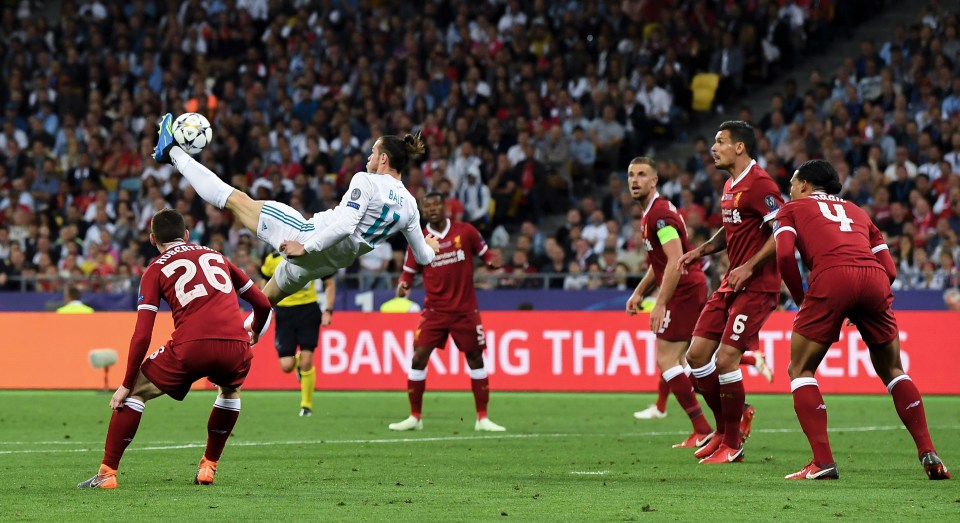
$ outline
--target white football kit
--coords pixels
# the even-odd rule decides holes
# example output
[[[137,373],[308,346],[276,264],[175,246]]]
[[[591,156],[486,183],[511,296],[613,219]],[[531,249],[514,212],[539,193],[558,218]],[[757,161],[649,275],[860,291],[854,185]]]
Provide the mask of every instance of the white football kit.
[[[264,202],[257,229],[257,236],[277,249],[283,241],[292,240],[303,244],[306,252],[303,256],[281,261],[274,275],[280,289],[291,294],[300,289],[309,281],[324,277],[352,264],[357,257],[365,254],[397,232],[402,232],[412,249],[418,263],[425,266],[433,261],[435,253],[425,240],[420,224],[420,216],[416,201],[399,180],[389,175],[358,172],[354,176],[346,193],[337,207],[317,214],[308,220],[290,206],[274,201]]]

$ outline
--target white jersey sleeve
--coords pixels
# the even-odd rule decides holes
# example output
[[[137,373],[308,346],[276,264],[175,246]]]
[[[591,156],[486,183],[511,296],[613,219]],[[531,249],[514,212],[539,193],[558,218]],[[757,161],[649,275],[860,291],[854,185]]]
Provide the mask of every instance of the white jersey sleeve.
[[[365,173],[357,173],[352,179],[349,187],[338,206],[332,210],[324,217],[325,227],[318,229],[312,237],[304,243],[304,247],[307,252],[319,252],[357,231],[375,196],[375,189]]]
[[[420,224],[420,215],[417,209],[403,230],[403,234],[411,248],[418,264],[423,265],[428,265],[433,261],[436,255],[435,251],[426,242]]]

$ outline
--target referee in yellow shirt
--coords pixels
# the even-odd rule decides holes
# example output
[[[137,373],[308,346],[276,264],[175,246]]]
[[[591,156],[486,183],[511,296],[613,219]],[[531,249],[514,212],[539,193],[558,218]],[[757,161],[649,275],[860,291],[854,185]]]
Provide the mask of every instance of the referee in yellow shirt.
[[[287,374],[296,368],[301,386],[301,401],[300,416],[312,416],[316,372],[313,363],[313,355],[318,343],[320,327],[331,324],[335,301],[336,285],[332,276],[323,280],[325,299],[325,306],[321,309],[318,303],[318,291],[313,280],[300,290],[279,302],[276,307],[275,345],[278,352],[280,367]],[[261,272],[265,278],[270,278],[283,258],[278,252],[274,252],[266,257],[261,268]]]

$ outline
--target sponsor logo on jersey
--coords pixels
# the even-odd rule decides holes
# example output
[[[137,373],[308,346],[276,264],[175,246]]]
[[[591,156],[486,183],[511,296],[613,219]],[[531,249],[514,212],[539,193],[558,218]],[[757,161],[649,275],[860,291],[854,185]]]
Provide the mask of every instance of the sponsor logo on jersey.
[[[360,210],[360,207],[358,203],[353,201],[347,202],[346,206],[353,208],[357,210]]]
[[[360,198],[361,194],[361,190],[358,188],[354,188],[351,193],[350,199],[352,200],[356,200]]]

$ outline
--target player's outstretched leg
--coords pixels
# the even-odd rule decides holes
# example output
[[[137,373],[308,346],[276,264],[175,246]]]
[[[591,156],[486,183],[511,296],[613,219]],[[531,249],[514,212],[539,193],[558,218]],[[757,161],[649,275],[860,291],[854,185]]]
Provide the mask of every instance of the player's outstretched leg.
[[[757,350],[745,353],[741,359],[741,364],[751,366],[755,369],[771,384],[773,380],[773,372],[767,363],[762,351]]]
[[[423,430],[423,423],[421,417],[423,398],[425,389],[426,373],[426,369],[419,369],[411,368],[408,374],[407,389],[410,406],[410,416],[402,421],[388,425],[389,430],[398,431]]]
[[[218,464],[226,443],[236,424],[240,413],[241,403],[237,389],[224,389],[215,401],[208,420],[208,437],[205,451],[198,466],[198,471],[194,479],[194,484],[205,485],[213,484]]]

